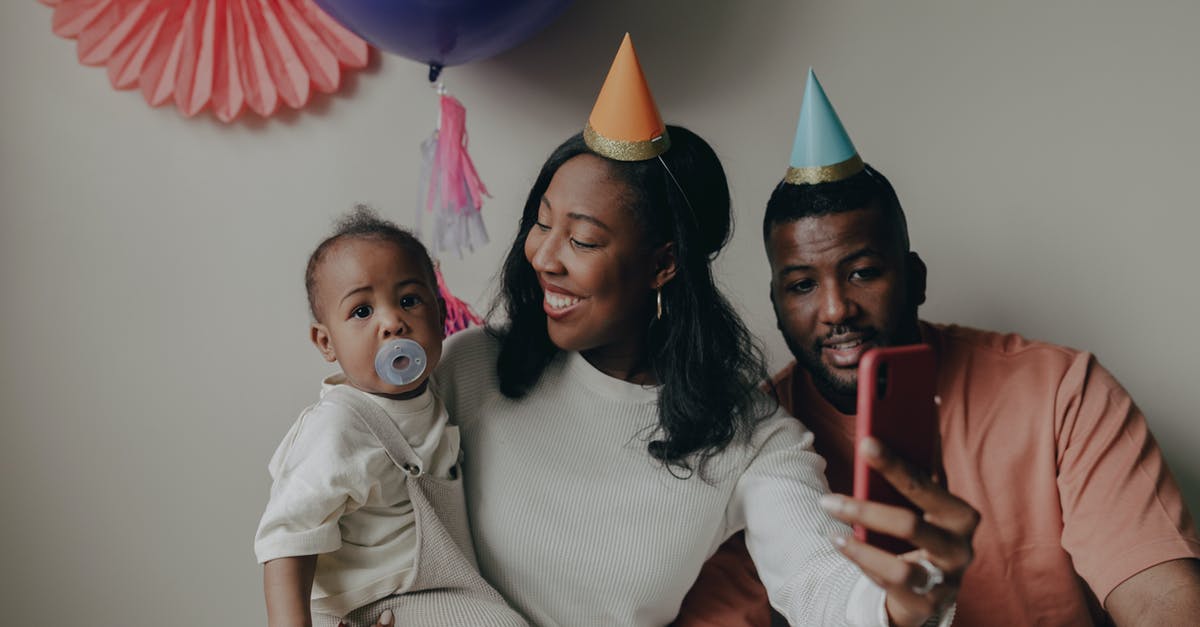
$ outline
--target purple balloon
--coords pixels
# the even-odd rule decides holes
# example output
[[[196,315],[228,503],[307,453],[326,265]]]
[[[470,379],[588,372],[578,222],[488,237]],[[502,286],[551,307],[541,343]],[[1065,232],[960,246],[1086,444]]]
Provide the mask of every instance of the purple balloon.
[[[336,20],[376,47],[433,66],[452,66],[490,57],[514,46],[548,25],[570,4],[572,0],[316,0],[317,4]]]

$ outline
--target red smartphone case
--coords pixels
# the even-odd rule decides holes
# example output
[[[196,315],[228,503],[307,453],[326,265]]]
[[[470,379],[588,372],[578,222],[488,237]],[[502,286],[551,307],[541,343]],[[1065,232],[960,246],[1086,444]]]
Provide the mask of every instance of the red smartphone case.
[[[857,452],[857,444],[870,435],[881,441],[890,451],[921,471],[933,474],[940,466],[940,439],[936,401],[936,359],[931,346],[922,344],[872,349],[865,354],[859,364],[854,475],[854,498],[907,507],[920,513],[919,508],[902,495],[878,473],[870,468]],[[860,525],[855,525],[855,538],[893,553],[903,553],[914,549],[911,545],[897,538],[869,531]]]

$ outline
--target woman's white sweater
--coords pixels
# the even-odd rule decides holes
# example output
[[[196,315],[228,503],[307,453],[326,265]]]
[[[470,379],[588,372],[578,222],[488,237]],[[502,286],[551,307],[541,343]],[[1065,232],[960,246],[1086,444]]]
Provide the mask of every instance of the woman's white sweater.
[[[558,354],[526,397],[513,400],[500,394],[497,375],[498,342],[481,329],[470,329],[449,339],[435,377],[438,393],[462,433],[466,493],[474,542],[483,576],[537,626],[598,625],[662,626],[670,623],[705,561],[729,535],[746,528],[746,542],[773,603],[794,625],[876,624],[884,594],[833,548],[828,536],[848,533],[849,529],[827,515],[817,501],[828,489],[823,474],[824,460],[811,449],[812,435],[780,409],[756,428],[749,442],[734,443],[710,462],[706,477],[677,478],[647,453],[647,442],[657,421],[657,390],[614,379],[595,369],[578,353]]]

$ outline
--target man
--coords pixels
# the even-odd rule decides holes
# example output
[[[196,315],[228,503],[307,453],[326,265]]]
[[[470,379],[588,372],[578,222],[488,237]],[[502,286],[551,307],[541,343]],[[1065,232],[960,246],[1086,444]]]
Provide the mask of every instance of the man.
[[[905,219],[894,191],[883,175],[863,164],[810,70],[791,168],[768,202],[763,236],[771,268],[771,295],[780,331],[796,360],[776,376],[773,387],[780,402],[814,432],[817,450],[828,459],[827,477],[834,492],[851,493],[858,361],[869,348],[925,342],[936,351],[943,477],[950,491],[970,503],[983,517],[974,537],[975,561],[962,580],[954,623],[965,625],[1166,625],[1200,625],[1200,538],[1141,413],[1122,387],[1090,354],[1009,335],[919,321],[916,309],[925,301],[926,269],[919,256],[910,250]],[[766,624],[766,599],[740,537],[733,538],[709,563],[683,606],[678,625]]]

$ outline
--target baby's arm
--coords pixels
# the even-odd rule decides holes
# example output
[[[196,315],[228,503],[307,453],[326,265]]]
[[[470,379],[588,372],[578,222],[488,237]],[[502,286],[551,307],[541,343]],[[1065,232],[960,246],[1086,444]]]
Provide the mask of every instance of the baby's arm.
[[[311,627],[310,600],[311,590],[315,572],[316,558],[315,554],[306,556],[284,557],[268,561],[264,565],[264,594],[266,601],[269,627]]]
[[[377,484],[359,451],[363,450],[360,440],[371,435],[361,436],[356,429],[355,417],[342,415],[333,405],[323,403],[307,410],[293,426],[273,457],[269,467],[272,478],[271,495],[256,533],[254,547],[257,560],[263,564],[263,587],[269,626],[274,627],[311,626],[311,595],[316,574],[317,555],[337,551],[342,545],[340,521],[343,516],[360,508]]]

